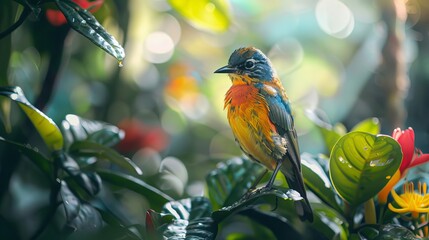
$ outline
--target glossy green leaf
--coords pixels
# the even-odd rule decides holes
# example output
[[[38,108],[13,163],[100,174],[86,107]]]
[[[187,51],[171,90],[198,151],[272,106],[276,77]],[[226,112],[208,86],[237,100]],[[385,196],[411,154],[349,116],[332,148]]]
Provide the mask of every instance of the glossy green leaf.
[[[249,227],[253,229],[253,231],[249,232],[243,227],[243,233],[235,232],[230,236],[234,238],[239,237],[238,239],[298,239],[303,239],[303,237],[294,227],[292,222],[288,219],[283,216],[276,214],[271,211],[268,211],[257,208],[252,208],[240,212],[239,214],[248,217],[251,222]],[[254,222],[258,223],[259,225],[252,224]],[[290,210],[294,211],[293,206]],[[244,224],[248,221],[243,221]],[[269,232],[265,231],[269,229]]]
[[[330,160],[330,175],[331,181],[340,196],[354,207],[375,196],[387,183],[399,167],[401,162],[402,156],[401,148],[397,141],[388,136],[380,135],[377,136],[362,132],[351,132],[342,137],[333,148]]]
[[[93,232],[99,229],[103,226],[103,220],[101,216],[97,210],[89,204],[83,203],[80,207],[77,216],[71,220],[66,223],[66,228],[70,233],[75,232]]]
[[[408,229],[404,227],[399,225],[388,224],[386,225],[366,225],[359,229],[356,234],[353,234],[349,239],[372,240],[413,240],[422,239],[417,237]]]
[[[231,20],[230,19],[229,8],[227,0],[196,0],[192,1],[182,0],[168,0],[173,9],[179,13],[183,17],[192,25],[197,28],[200,29],[213,32],[222,32],[227,30],[230,25]]]
[[[123,48],[112,35],[109,34],[90,12],[82,8],[77,4],[70,0],[55,0],[58,7],[67,19],[69,25],[75,30],[87,38],[96,45],[117,59],[121,63],[125,57],[125,53]]]
[[[135,192],[147,198],[152,208],[156,210],[161,209],[163,205],[170,201],[173,201],[173,199],[159,190],[149,185],[143,181],[135,177],[125,174],[121,173],[117,173],[106,171],[98,171],[99,176],[101,177],[103,181]]]
[[[0,87],[0,95],[7,97],[14,101],[18,103],[18,104],[33,124],[45,143],[50,149],[55,151],[63,148],[63,137],[59,129],[52,119],[51,119],[42,112],[29,103],[20,87]]]
[[[67,223],[70,222],[78,216],[80,209],[81,205],[79,200],[73,193],[69,188],[65,181],[61,181],[61,185],[60,194],[59,196],[62,203],[62,207],[63,207]]]
[[[146,228],[146,232],[150,237],[150,239],[158,239],[160,234],[159,234],[157,230],[163,225],[167,225],[171,223],[175,219],[173,215],[168,213],[158,213],[151,209],[150,209],[146,211],[146,217],[145,222]]]
[[[304,181],[308,189],[309,189],[315,194],[323,201],[331,207],[340,212],[342,212],[342,208],[338,205],[337,200],[337,195],[332,185],[328,176],[324,171],[317,161],[315,160],[313,156],[307,153],[301,154],[302,172],[304,177]]]
[[[312,225],[316,230],[328,239],[335,239],[348,240],[348,224],[344,217],[336,211],[321,203],[312,203],[312,206],[314,214],[314,222]]]
[[[380,123],[378,119],[376,118],[370,118],[365,120],[364,120],[355,125],[352,129],[351,132],[354,131],[359,131],[368,133],[376,135],[380,133]]]
[[[51,177],[53,170],[52,161],[39,152],[40,151],[36,148],[32,147],[28,144],[25,145],[8,140],[4,139],[5,138],[0,137],[0,144],[5,144],[17,150],[22,152],[25,155],[49,178]]]
[[[248,193],[239,200],[233,204],[229,206],[224,207],[212,213],[213,219],[217,222],[221,221],[227,217],[238,213],[242,211],[262,205],[267,205],[271,207],[271,209],[275,209],[279,201],[298,201],[303,200],[299,193],[292,189],[278,188],[267,189],[263,187]],[[294,210],[291,211],[294,212]]]
[[[61,127],[67,145],[69,145],[76,141],[88,140],[109,147],[113,146],[121,141],[124,137],[124,132],[117,127],[113,125],[106,123],[82,118],[76,115],[68,114],[62,122]]]
[[[171,201],[167,203],[163,206],[162,213],[166,214],[167,213],[172,215],[176,219],[191,220],[206,217],[211,217],[212,208],[211,204],[207,198],[201,197],[195,197],[193,198],[188,198],[177,201]]]
[[[133,162],[130,159],[123,156],[116,151],[110,148],[94,142],[86,140],[87,141],[77,141],[72,144],[69,148],[69,153],[74,156],[81,157],[95,157],[101,160],[107,160],[119,166],[128,171],[136,174],[141,175],[142,173],[141,169]]]
[[[203,197],[195,197],[167,203],[163,208],[162,213],[165,214],[171,214],[175,219],[170,223],[160,227],[164,239],[215,239],[217,232],[217,225],[210,216],[211,212],[211,205],[208,199]]]
[[[220,163],[217,168],[209,173],[206,178],[206,182],[208,187],[208,191],[209,197],[213,205],[214,209],[218,209],[224,206],[230,205],[241,198],[249,189],[253,185],[255,181],[265,170],[265,168],[254,162],[249,160],[238,158],[234,158],[224,163]]]
[[[288,218],[286,219],[293,224],[292,225],[301,235],[301,237],[295,239],[348,239],[348,224],[345,218],[339,213],[325,204],[318,202],[312,202],[311,206],[313,210],[314,221],[311,223],[307,221],[301,221],[295,212],[295,208],[291,201],[279,201],[277,206],[277,208],[272,212],[280,217]]]

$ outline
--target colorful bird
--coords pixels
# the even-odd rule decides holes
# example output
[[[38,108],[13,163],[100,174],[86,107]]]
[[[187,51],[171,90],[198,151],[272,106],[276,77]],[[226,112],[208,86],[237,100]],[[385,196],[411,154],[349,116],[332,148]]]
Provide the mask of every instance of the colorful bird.
[[[299,192],[304,201],[295,201],[296,211],[302,220],[313,221],[313,213],[305,192],[304,184],[301,172],[301,164],[299,148],[290,105],[288,98],[274,68],[268,58],[259,50],[253,47],[246,47],[235,50],[230,57],[227,65],[215,71],[215,73],[227,73],[232,81],[232,87],[226,92],[224,106],[227,110],[227,117],[234,136],[242,151],[251,159],[260,163],[274,172],[265,188],[271,189],[277,174],[279,170],[285,175],[289,187]]]

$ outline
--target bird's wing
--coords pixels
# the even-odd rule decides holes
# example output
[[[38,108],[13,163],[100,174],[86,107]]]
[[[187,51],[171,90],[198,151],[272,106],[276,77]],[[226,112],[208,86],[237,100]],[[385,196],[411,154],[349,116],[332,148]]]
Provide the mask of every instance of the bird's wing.
[[[272,122],[276,128],[278,134],[286,139],[286,145],[287,151],[286,153],[295,166],[299,171],[301,170],[300,163],[300,155],[299,148],[297,140],[297,134],[295,130],[293,117],[289,101],[288,100],[280,89],[276,88],[276,94],[262,90],[261,93],[264,97],[267,103],[269,110],[269,117]]]

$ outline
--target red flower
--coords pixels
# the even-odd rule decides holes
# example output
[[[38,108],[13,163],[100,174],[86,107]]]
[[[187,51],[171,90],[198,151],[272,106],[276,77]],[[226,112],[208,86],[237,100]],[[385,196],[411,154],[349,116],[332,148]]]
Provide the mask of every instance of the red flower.
[[[406,176],[407,170],[411,168],[427,162],[429,161],[429,154],[423,154],[420,149],[415,148],[415,140],[414,131],[411,127],[403,131],[399,128],[397,128],[392,132],[392,137],[397,140],[401,147],[403,155],[402,161],[400,166],[398,170],[382,190],[379,192],[378,197],[380,203],[386,203],[388,195],[393,187],[402,178]]]
[[[420,149],[415,148],[415,140],[414,131],[411,127],[403,131],[399,128],[395,129],[392,134],[392,137],[397,140],[400,145],[403,153],[403,158],[399,170],[401,174],[401,177],[404,177],[408,169],[419,165],[425,163],[429,161],[429,154],[423,154]]]
[[[61,11],[52,9],[47,9],[46,11],[46,15],[47,19],[52,25],[56,26],[60,26],[66,23],[67,22],[65,17]],[[105,0],[97,0],[93,1],[83,0],[73,0],[74,2],[84,9],[86,9],[90,11],[91,12],[95,12],[100,8],[104,1]]]
[[[150,148],[156,151],[164,150],[168,143],[168,139],[167,135],[162,128],[158,127],[150,127],[145,125],[137,119],[125,119],[118,124],[117,126],[125,132],[125,136],[123,140],[117,146],[118,150],[124,153],[132,153],[137,151],[142,148]]]

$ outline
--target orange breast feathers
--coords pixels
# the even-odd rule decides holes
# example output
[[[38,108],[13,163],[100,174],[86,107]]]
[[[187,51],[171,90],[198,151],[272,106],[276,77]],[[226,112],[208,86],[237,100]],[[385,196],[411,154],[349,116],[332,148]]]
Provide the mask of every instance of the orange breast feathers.
[[[234,85],[230,88],[225,97],[225,103],[224,107],[228,109],[227,117],[233,133],[241,148],[249,157],[263,164],[269,169],[274,170],[276,162],[272,155],[272,152],[275,147],[272,136],[276,133],[275,127],[269,118],[269,109],[266,101],[256,88],[253,85],[241,84],[239,85]]]

